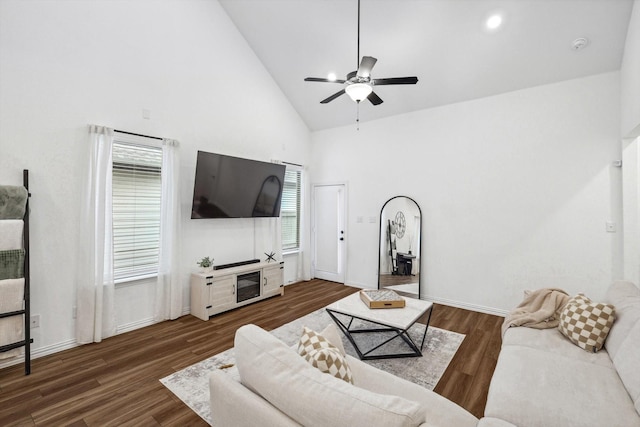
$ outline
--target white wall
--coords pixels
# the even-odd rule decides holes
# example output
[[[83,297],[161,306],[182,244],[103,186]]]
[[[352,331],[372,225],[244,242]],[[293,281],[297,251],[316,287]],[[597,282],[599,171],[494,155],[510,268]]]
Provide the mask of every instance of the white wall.
[[[624,278],[640,284],[640,153],[639,148],[640,138],[640,0],[635,0],[628,30],[621,70],[621,127],[623,158],[624,244]]]
[[[622,132],[622,137],[635,137],[640,136],[640,0],[635,0],[632,13],[629,24],[623,59],[621,66],[621,96],[622,108],[621,112]]]
[[[30,169],[32,200],[32,313],[41,315],[41,327],[34,330],[35,356],[73,344],[75,335],[74,329],[76,230],[81,200],[79,193],[88,156],[86,124],[93,123],[139,133],[178,139],[181,143],[183,239],[182,274],[185,283],[184,306],[189,307],[188,273],[197,269],[196,260],[208,254],[220,264],[261,256],[253,235],[260,234],[261,220],[189,220],[197,149],[262,160],[277,159],[306,165],[309,158],[309,131],[216,1],[187,0],[79,1],[39,1],[1,0],[0,5],[0,183],[21,184],[22,169]],[[117,287],[117,321],[120,331],[148,323],[152,315],[152,283],[137,283]],[[151,111],[151,119],[142,119],[143,108]],[[284,271],[289,280],[295,273]]]
[[[610,165],[621,156],[619,143],[620,75],[614,72],[398,116],[361,124],[358,132],[355,125],[312,133],[312,176],[313,183],[341,180],[349,183],[347,283],[370,288],[378,284],[373,266],[377,264],[378,224],[356,223],[356,217],[377,217],[381,206],[392,195],[410,196],[420,205],[423,217],[422,295],[435,300],[488,311],[505,312],[522,300],[522,290],[546,287],[561,287],[572,293],[583,291],[598,298],[612,279],[622,275],[621,233],[605,233],[605,221],[621,222],[620,170]]]

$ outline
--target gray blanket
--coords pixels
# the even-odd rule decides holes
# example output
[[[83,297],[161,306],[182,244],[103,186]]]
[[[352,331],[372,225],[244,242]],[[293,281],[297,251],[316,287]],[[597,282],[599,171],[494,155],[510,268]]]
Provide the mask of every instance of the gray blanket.
[[[0,186],[0,219],[24,219],[26,205],[28,194],[26,188],[19,186]]]
[[[24,277],[24,271],[25,249],[12,250],[0,251],[0,280],[9,279],[16,279]]]

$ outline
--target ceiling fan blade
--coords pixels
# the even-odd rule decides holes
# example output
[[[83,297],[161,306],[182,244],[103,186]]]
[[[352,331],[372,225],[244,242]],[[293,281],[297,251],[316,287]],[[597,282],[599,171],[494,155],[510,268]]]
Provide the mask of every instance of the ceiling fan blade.
[[[375,79],[373,82],[374,85],[392,85],[411,84],[415,84],[419,81],[417,77],[413,76],[414,77],[403,77],[389,78]]]
[[[378,105],[382,103],[383,103],[383,101],[375,92],[371,92],[367,98],[373,105]]]
[[[357,76],[360,77],[369,77],[371,73],[371,71],[377,60],[376,58],[368,56],[363,56],[359,67],[357,71]]]
[[[342,90],[336,93],[321,101],[320,103],[323,104],[329,103],[331,101],[344,94],[345,92],[345,90],[343,88]]]
[[[335,79],[337,80],[332,80],[324,78],[322,78],[308,77],[304,79],[304,81],[315,82],[320,82],[337,83],[341,83],[341,84],[345,83],[345,80]]]

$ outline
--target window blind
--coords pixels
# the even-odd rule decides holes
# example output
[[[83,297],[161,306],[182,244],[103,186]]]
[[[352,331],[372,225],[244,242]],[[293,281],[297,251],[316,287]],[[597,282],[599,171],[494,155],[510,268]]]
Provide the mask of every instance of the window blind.
[[[288,165],[285,173],[282,197],[281,206],[282,245],[284,250],[298,249],[300,240],[299,227],[300,229],[300,217],[301,173],[300,169],[295,169]]]
[[[161,181],[162,149],[154,147],[118,142],[114,142],[112,151],[113,161],[113,181],[112,185],[113,221],[114,277],[116,281],[157,274],[159,250],[161,198]]]

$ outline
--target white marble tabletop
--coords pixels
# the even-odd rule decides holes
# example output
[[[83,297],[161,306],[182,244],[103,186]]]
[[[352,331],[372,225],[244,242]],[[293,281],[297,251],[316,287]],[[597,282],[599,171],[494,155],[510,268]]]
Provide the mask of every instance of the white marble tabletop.
[[[405,307],[401,308],[388,308],[370,309],[361,299],[358,291],[325,307],[335,312],[376,322],[388,326],[401,329],[406,330],[434,305],[432,302],[411,298],[405,298]]]

